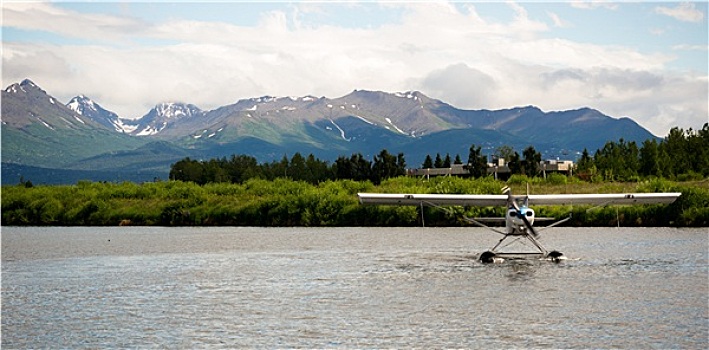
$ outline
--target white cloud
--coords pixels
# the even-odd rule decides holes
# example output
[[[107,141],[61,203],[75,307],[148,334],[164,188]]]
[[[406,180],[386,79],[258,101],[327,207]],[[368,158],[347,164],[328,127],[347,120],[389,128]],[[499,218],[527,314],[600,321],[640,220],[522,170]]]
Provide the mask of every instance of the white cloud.
[[[72,38],[89,39],[92,45],[58,45],[12,42],[3,42],[3,87],[28,77],[64,102],[81,92],[124,117],[140,117],[156,103],[170,101],[190,102],[208,110],[240,99],[264,95],[309,95],[339,97],[355,89],[402,91],[416,89],[461,108],[505,108],[532,104],[546,110],[568,109],[589,106],[614,116],[631,116],[657,135],[665,135],[672,125],[700,127],[707,119],[706,76],[697,78],[666,70],[665,66],[675,57],[659,53],[640,53],[631,47],[595,45],[551,38],[546,23],[531,18],[522,4],[508,4],[513,20],[507,23],[485,20],[471,4],[455,6],[446,2],[377,4],[401,10],[401,18],[376,27],[353,28],[319,24],[310,20],[309,15],[322,16],[328,11],[327,5],[298,4],[283,10],[264,13],[256,26],[241,26],[227,23],[174,19],[154,24],[117,16],[76,13],[43,3],[25,7],[3,5],[4,26],[46,31]],[[559,17],[548,13],[555,25],[565,24]],[[145,42],[163,42],[158,47],[141,44]]]
[[[658,6],[654,9],[656,13],[672,17],[680,21],[689,22],[701,22],[704,18],[704,13],[696,8],[694,3],[688,2],[683,2],[674,7]]]
[[[566,21],[562,19],[556,13],[548,11],[547,14],[551,19],[554,24],[555,27],[563,28],[568,27],[571,25]]]
[[[597,1],[593,0],[591,1],[572,1],[571,3],[572,7],[582,9],[589,9],[604,8],[610,10],[617,10],[619,5],[615,2],[607,1]]]
[[[709,51],[709,45],[697,45],[679,44],[681,45],[676,45],[672,47],[673,50],[684,51]]]
[[[132,18],[107,15],[82,13],[66,10],[45,2],[4,2],[2,6],[3,27],[12,27],[44,31],[59,35],[89,40],[99,40],[105,42],[127,43],[130,37],[141,34],[149,24]]]

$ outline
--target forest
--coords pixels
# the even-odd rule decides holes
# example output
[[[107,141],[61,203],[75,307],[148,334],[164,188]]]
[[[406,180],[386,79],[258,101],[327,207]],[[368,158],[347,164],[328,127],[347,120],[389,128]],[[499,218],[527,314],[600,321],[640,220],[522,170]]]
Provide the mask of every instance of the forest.
[[[316,158],[312,153],[306,157],[297,152],[289,159],[285,156],[277,162],[259,164],[255,158],[247,155],[233,155],[230,159],[224,158],[200,161],[187,158],[174,163],[169,174],[171,180],[188,181],[199,184],[227,182],[232,183],[242,183],[253,178],[272,180],[282,177],[314,184],[330,180],[370,181],[376,185],[389,178],[405,175],[407,166],[404,154],[394,155],[383,149],[372,161],[357,152],[349,157],[339,156],[333,164]],[[654,139],[647,140],[640,145],[635,142],[627,142],[622,139],[608,142],[592,156],[585,150],[577,161],[576,176],[583,180],[591,182],[618,181],[639,181],[645,178],[664,178],[676,180],[697,180],[709,177],[709,122],[699,131],[673,128],[665,139],[659,142]],[[506,159],[512,174],[534,177],[541,176],[539,164],[543,156],[530,145],[520,154],[507,145],[497,148],[492,156]],[[465,167],[473,178],[487,177],[487,156],[482,154],[481,146],[471,145]],[[420,168],[447,168],[451,166],[451,157],[436,154],[435,161],[428,155]],[[456,155],[452,164],[463,164],[460,155]]]

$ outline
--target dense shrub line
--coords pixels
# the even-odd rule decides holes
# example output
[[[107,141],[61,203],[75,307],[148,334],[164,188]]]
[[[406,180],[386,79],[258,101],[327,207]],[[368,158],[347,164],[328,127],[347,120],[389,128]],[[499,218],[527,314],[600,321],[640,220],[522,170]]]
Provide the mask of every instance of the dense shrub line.
[[[707,226],[709,222],[709,187],[706,182],[692,183],[677,183],[664,180],[654,180],[636,183],[609,183],[593,184],[567,178],[535,179],[518,176],[505,183],[490,178],[472,179],[443,177],[427,180],[411,177],[391,178],[376,186],[369,181],[337,180],[315,184],[283,178],[271,180],[251,179],[240,184],[224,183],[211,183],[200,185],[191,182],[173,181],[138,184],[126,182],[120,184],[84,182],[68,186],[2,186],[2,225],[57,225],[64,226],[85,225],[102,226],[125,225],[204,226],[220,225],[231,226],[421,226],[421,213],[418,207],[361,206],[355,194],[362,192],[404,193],[497,194],[502,186],[509,184],[517,194],[526,192],[526,184],[531,183],[531,193],[660,192],[678,191],[683,193],[679,200],[670,205],[589,208],[580,206],[553,206],[536,208],[540,216],[564,217],[573,211],[573,219],[569,225],[588,226],[616,226],[620,218],[620,226]],[[483,207],[479,208],[453,208],[447,211],[424,207],[423,220],[427,226],[465,225],[459,218],[463,214],[470,216],[503,216],[504,208]]]

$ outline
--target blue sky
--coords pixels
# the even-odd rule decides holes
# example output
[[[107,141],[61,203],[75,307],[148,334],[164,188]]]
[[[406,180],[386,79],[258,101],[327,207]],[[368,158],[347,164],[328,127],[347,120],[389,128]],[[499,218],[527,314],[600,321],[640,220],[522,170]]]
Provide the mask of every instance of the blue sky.
[[[493,109],[535,104],[546,111],[590,107],[615,117],[629,116],[657,135],[664,137],[672,126],[698,129],[708,121],[707,2],[481,2],[461,1],[223,2],[20,2],[2,2],[3,87],[28,77],[57,98],[67,100],[82,93],[125,118],[139,118],[158,102],[183,101],[207,109],[262,95],[309,95],[339,97],[355,89],[398,91],[417,90],[461,108]]]

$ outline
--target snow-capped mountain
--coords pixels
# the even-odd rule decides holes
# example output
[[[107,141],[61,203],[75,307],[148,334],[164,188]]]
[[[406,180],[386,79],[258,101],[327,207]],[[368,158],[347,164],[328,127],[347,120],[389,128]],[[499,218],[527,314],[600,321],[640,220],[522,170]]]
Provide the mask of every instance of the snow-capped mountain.
[[[120,149],[132,149],[144,143],[144,141],[116,132],[114,128],[108,128],[103,124],[70,108],[26,78],[20,83],[12,84],[2,91],[2,162],[47,167],[63,167],[85,158]]]
[[[278,97],[266,96],[239,100],[235,103],[207,111],[187,103],[160,103],[141,118],[133,120],[121,118],[87,97],[80,95],[65,104],[59,102],[31,81],[26,80],[9,86],[2,93],[2,158],[4,163],[63,169],[76,169],[132,172],[153,167],[168,168],[169,163],[188,155],[204,159],[246,153],[266,162],[299,152],[330,160],[356,153],[371,155],[385,149],[391,152],[403,152],[411,164],[419,164],[427,154],[438,153],[465,156],[471,144],[480,145],[487,153],[504,144],[520,151],[531,144],[546,157],[572,155],[586,148],[591,151],[602,147],[608,141],[622,139],[639,143],[654,136],[629,118],[613,118],[591,108],[550,112],[531,106],[499,110],[462,110],[417,91],[391,93],[378,91],[357,90],[338,98],[306,96],[300,97]]]
[[[21,82],[10,85],[2,93],[2,124],[17,127],[27,127],[33,125],[42,126],[50,130],[55,131],[59,129],[80,129],[89,128],[94,126],[91,120],[76,113],[57,100],[30,80],[26,79]]]
[[[126,132],[126,130],[123,122],[116,113],[107,110],[89,98],[83,95],[80,95],[73,98],[66,106],[78,114],[86,117],[110,129],[112,129],[118,132]]]
[[[197,118],[202,117],[205,113],[195,105],[182,103],[171,102],[169,103],[161,103],[152,108],[147,114],[137,120],[121,119],[122,123],[122,130],[132,135],[139,136],[152,136],[160,134],[163,131],[173,125]]]

